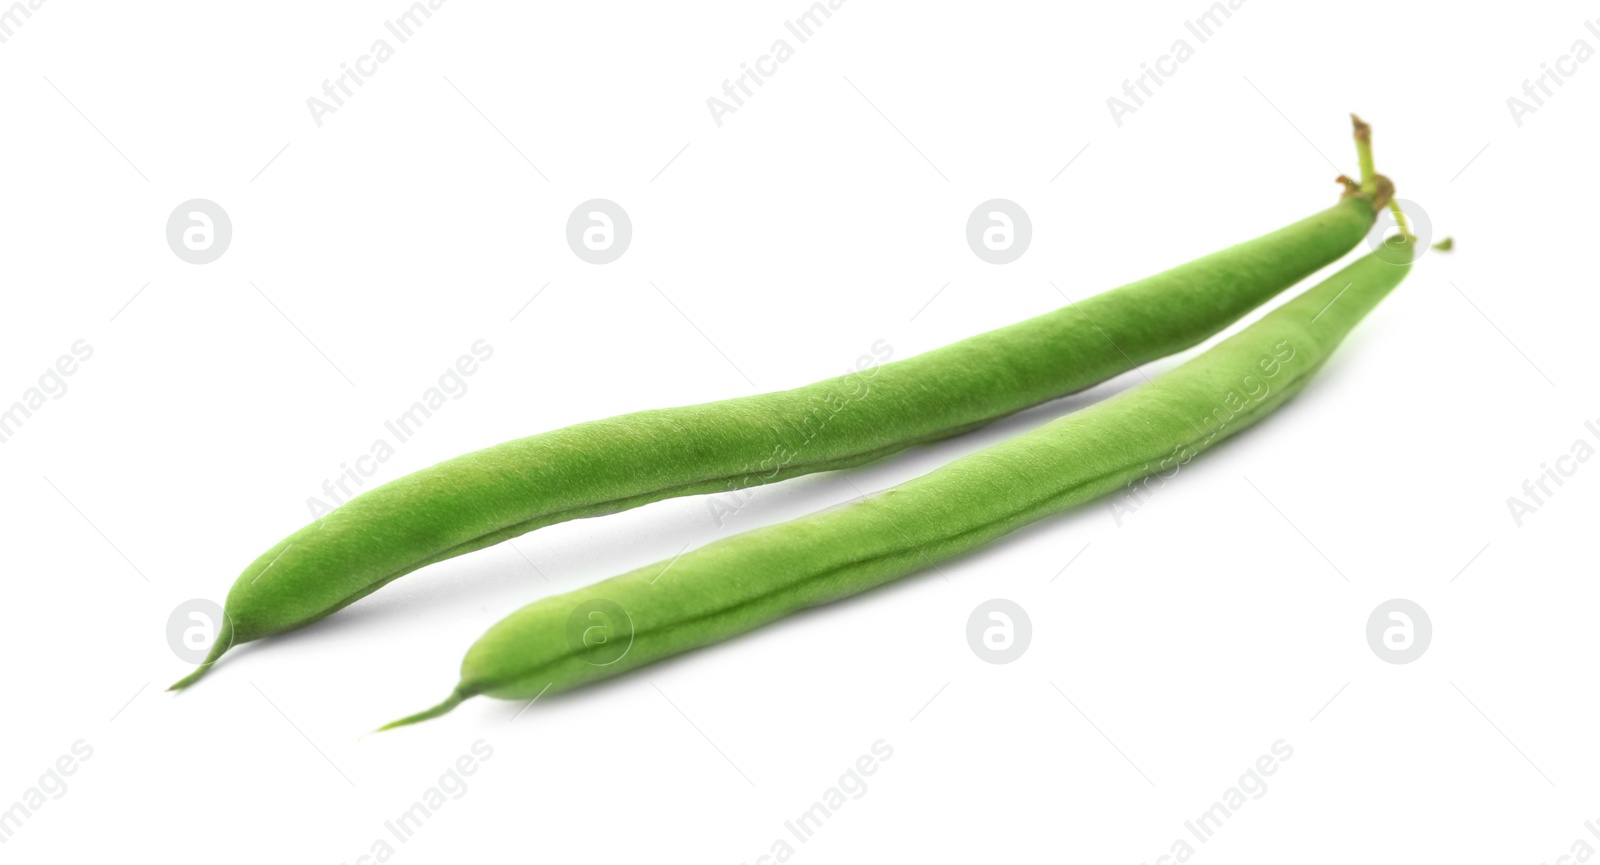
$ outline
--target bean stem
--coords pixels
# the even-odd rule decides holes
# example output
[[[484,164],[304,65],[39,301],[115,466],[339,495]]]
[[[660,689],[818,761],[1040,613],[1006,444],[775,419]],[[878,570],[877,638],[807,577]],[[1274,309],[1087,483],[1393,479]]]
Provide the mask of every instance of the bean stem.
[[[1370,196],[1378,192],[1377,177],[1371,139],[1371,127],[1352,112],[1351,117],[1353,126],[1361,177],[1359,188]]]

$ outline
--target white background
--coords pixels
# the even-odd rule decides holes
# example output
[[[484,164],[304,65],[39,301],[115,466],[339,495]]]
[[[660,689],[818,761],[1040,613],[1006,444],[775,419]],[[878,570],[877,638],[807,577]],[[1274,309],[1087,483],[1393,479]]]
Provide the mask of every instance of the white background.
[[[803,862],[1036,859],[1152,863],[1278,739],[1295,749],[1266,788],[1194,854],[1210,862],[1558,861],[1600,813],[1593,538],[1600,460],[1586,464],[1518,528],[1506,502],[1600,418],[1595,392],[1594,141],[1600,62],[1587,62],[1519,128],[1505,102],[1589,33],[1595,4],[1555,2],[1470,11],[1444,4],[1247,2],[1203,45],[1183,28],[1206,4],[847,3],[720,129],[705,103],[806,9],[803,3],[447,4],[319,129],[305,102],[380,37],[405,4],[49,2],[0,45],[3,280],[0,405],[16,399],[79,338],[95,353],[0,450],[6,548],[0,808],[11,805],[80,738],[94,754],[1,846],[7,862],[88,861],[155,849],[167,860],[355,862],[383,837],[406,863],[489,856],[751,863],[785,837]],[[478,338],[496,354],[380,472],[379,482],[503,440],[611,414],[792,387],[843,372],[878,339],[904,357],[1042,312],[1090,295],[1289,223],[1333,202],[1335,173],[1356,171],[1346,111],[1374,124],[1378,165],[1459,249],[1426,257],[1302,395],[1256,429],[1207,455],[1120,525],[1104,505],[1082,508],[931,573],[530,709],[481,697],[430,724],[361,739],[363,732],[445,696],[467,645],[514,608],[729,535],[878,490],[1139,382],[1137,373],[975,433],[852,472],[769,487],[720,528],[699,497],[559,526],[417,573],[304,632],[233,651],[202,684],[178,697],[161,689],[189,669],[166,645],[167,616],[190,598],[221,599],[243,565],[309,519],[306,503]],[[962,237],[972,207],[994,196],[1018,201],[1033,218],[1033,244],[1015,264],[983,264]],[[1425,656],[1402,667],[1375,658],[1363,635],[1369,612],[1395,596],[1421,603],[1436,632]],[[613,265],[579,262],[563,239],[568,213],[594,196],[627,208],[635,240]],[[176,204],[198,196],[227,208],[235,238],[215,264],[180,262],[162,235]],[[967,615],[995,596],[1024,605],[1035,636],[1018,662],[991,666],[967,648]],[[784,830],[880,738],[894,754],[807,844]],[[407,844],[384,830],[480,739],[493,754]],[[1196,53],[1120,128],[1105,101],[1182,37]]]

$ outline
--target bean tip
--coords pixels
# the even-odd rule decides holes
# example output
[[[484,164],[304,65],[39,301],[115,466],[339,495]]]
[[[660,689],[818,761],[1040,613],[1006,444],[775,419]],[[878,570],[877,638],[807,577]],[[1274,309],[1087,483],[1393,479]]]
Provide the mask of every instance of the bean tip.
[[[210,670],[210,663],[201,666],[166,688],[166,692],[175,692],[183,690],[193,684],[205,675]]]
[[[384,725],[371,732],[374,733],[382,732],[400,727],[407,726],[434,718],[447,713],[463,702],[466,697],[459,691],[454,691],[446,700],[431,708],[402,718]]]

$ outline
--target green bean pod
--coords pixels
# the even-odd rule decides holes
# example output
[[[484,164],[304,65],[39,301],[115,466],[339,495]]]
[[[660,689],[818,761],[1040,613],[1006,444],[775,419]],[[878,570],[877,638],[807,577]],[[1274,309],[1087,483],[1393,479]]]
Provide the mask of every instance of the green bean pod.
[[[569,689],[734,636],[806,608],[848,597],[983,546],[1010,532],[1154,474],[1174,474],[1198,454],[1252,425],[1302,389],[1346,335],[1408,273],[1412,256],[1386,251],[1366,255],[1205,353],[1141,386],[854,503],[720,540],[678,557],[523,607],[489,629],[465,654],[459,684],[443,704],[388,725],[399,726],[441,715],[472,695],[524,700]]]
[[[1109,379],[1143,363],[1192,347],[1354,247],[1368,231],[1387,196],[1350,187],[1337,205],[1279,230],[1052,312],[912,357],[796,389],[692,406],[645,411],[577,425],[504,443],[443,462],[362,493],[269,549],[243,571],[227,595],[224,623],[205,662],[172,689],[196,682],[231,646],[298,628],[323,618],[411,571],[563,521],[612,513],[671,497],[720,492],[861,464],[918,444],[940,440]]]

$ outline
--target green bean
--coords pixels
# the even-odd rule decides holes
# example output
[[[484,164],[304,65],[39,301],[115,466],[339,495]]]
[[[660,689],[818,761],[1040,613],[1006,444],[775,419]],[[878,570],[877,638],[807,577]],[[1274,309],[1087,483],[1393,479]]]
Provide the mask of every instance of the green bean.
[[[860,501],[708,544],[675,558],[526,606],[491,627],[466,653],[458,686],[442,704],[388,725],[399,726],[439,716],[475,694],[523,701],[562,691],[740,634],[800,610],[854,595],[988,544],[1003,535],[1155,473],[1175,473],[1197,455],[1260,420],[1303,388],[1353,326],[1406,276],[1413,256],[1380,252],[1368,254],[1191,361],[1129,391]]]
[[[817,472],[852,467],[912,446],[948,438],[1027,408],[1084,389],[1136,366],[1198,344],[1289,286],[1336,260],[1361,240],[1388,199],[1388,189],[1346,182],[1346,193],[1336,205],[1276,231],[1049,313],[915,356],[800,388],[700,405],[638,412],[514,440],[437,464],[365,492],[271,547],[242,572],[227,595],[224,621],[207,659],[172,690],[194,683],[232,646],[295,629],[323,618],[412,571],[558,522],[613,513],[671,497],[721,492]]]

